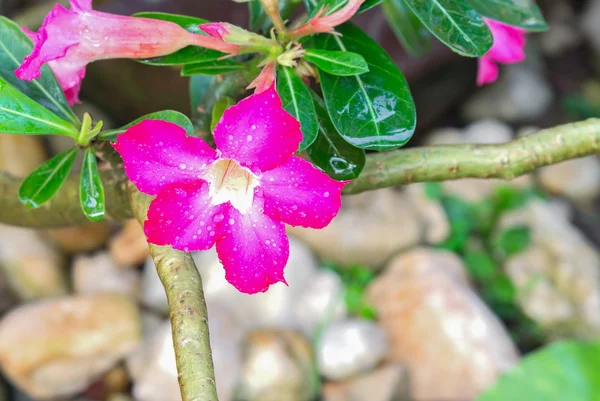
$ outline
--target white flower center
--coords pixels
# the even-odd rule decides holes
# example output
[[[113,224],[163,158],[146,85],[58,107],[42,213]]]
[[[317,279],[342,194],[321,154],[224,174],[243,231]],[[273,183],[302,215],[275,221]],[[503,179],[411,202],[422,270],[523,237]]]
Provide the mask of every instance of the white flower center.
[[[244,214],[249,210],[252,205],[254,194],[254,188],[259,185],[259,180],[250,170],[239,165],[236,161],[229,159],[221,158],[208,167],[204,177],[209,184],[209,195],[211,198],[211,204],[218,205],[229,201],[240,213]]]

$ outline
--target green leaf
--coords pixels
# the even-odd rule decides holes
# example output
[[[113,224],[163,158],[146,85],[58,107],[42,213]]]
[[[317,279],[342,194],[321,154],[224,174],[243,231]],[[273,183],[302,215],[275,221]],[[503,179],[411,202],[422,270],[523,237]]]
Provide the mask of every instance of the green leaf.
[[[343,138],[351,144],[359,148],[377,150],[387,150],[397,148],[405,144],[414,133],[416,122],[416,111],[408,85],[400,70],[383,49],[361,30],[349,22],[338,27],[342,37],[327,34],[314,37],[317,47],[328,50],[349,51],[361,54],[367,61],[370,72],[360,75],[344,77],[335,76],[324,72],[319,73],[322,90],[330,116],[334,125]]]
[[[281,98],[283,104],[283,108],[300,122],[303,135],[303,139],[299,147],[298,151],[302,151],[309,147],[315,140],[318,134],[318,123],[314,103],[310,91],[292,69],[288,67],[280,66],[278,70],[277,85],[277,91]]]
[[[222,116],[226,109],[236,104],[235,99],[230,97],[226,96],[219,99],[215,104],[212,111],[211,118],[211,133],[217,124],[221,119]]]
[[[33,46],[32,42],[16,23],[0,15],[0,77],[12,85],[18,90],[59,116],[76,125],[79,124],[79,120],[70,108],[62,90],[50,68],[45,64],[41,69],[41,77],[30,82],[18,79],[15,75],[14,72],[21,64],[25,56],[31,53]]]
[[[331,177],[337,180],[350,180],[358,177],[364,166],[366,158],[364,150],[355,147],[351,145],[342,138],[336,130],[325,108],[322,100],[317,98],[314,103],[319,125],[319,134],[316,140],[307,150],[308,154],[315,165],[321,168]]]
[[[114,142],[119,134],[124,132],[132,126],[137,124],[142,121],[147,119],[168,121],[176,124],[185,129],[188,136],[195,133],[194,127],[188,117],[179,112],[170,110],[165,110],[148,114],[141,117],[124,126],[117,129],[103,132],[98,136],[101,140]]]
[[[208,90],[215,80],[215,76],[195,75],[190,77],[189,81],[190,99],[190,103],[192,115],[192,118],[195,118],[200,112],[198,109],[199,104],[205,96]]]
[[[408,6],[434,35],[454,51],[464,56],[477,57],[483,56],[491,47],[494,41],[488,26],[467,0],[404,0]]]
[[[468,250],[463,257],[467,269],[472,277],[477,281],[488,282],[492,281],[498,273],[498,266],[494,260],[487,252],[480,250]]]
[[[64,183],[67,178],[72,167],[77,154],[78,148],[74,147],[54,157],[38,167],[28,176],[24,180],[19,189],[19,195],[20,201],[28,207],[33,208],[37,208],[52,198]]]
[[[307,49],[304,58],[314,64],[320,69],[333,75],[342,76],[347,76],[363,74],[369,71],[368,65],[364,57],[356,53],[340,51],[331,51],[316,49]]]
[[[514,368],[503,375],[493,387],[477,398],[477,401],[597,401],[600,390],[600,341],[590,342],[564,341],[555,343],[527,356]]]
[[[431,47],[430,33],[414,13],[406,5],[403,0],[386,0],[383,4],[383,8],[385,16],[389,24],[396,36],[408,53],[414,56],[420,56],[426,53]]]
[[[548,30],[548,26],[537,4],[531,0],[469,0],[475,10],[483,16],[488,18],[531,31],[544,31]]]
[[[63,120],[53,113],[25,95],[0,77],[0,133],[7,134],[31,134],[38,135],[42,134],[61,135],[65,135],[75,138],[79,133],[71,124]]]
[[[452,196],[442,196],[441,203],[443,208],[449,221],[451,232],[449,237],[440,246],[443,248],[459,252],[463,250],[475,225],[475,221],[474,216],[475,212],[472,206],[464,200],[460,198]]]
[[[181,73],[182,76],[190,76],[199,74],[213,76],[241,70],[247,68],[244,64],[227,59],[222,60],[206,61],[198,63],[187,64],[183,66]]]
[[[82,210],[88,219],[94,222],[97,222],[103,219],[105,210],[104,188],[99,175],[96,157],[92,149],[87,147],[84,156],[83,165],[81,170],[79,194],[80,196],[80,203]]]
[[[345,6],[348,0],[304,0],[305,5],[309,13],[309,18],[313,16],[319,10],[323,7],[327,7],[326,15],[332,14]],[[384,0],[366,0],[360,7],[357,14],[364,12],[382,3]]]
[[[531,234],[531,230],[526,226],[516,226],[504,230],[494,237],[493,244],[495,251],[498,252],[501,257],[508,257],[526,250],[530,245],[532,241]]]
[[[177,65],[183,65],[193,63],[214,61],[224,56],[224,53],[211,49],[195,46],[188,46],[174,53],[164,56],[146,59],[135,60],[145,64],[160,66]],[[140,12],[133,16],[172,22],[177,24],[192,33],[206,35],[199,27],[200,24],[208,23],[209,21],[199,18],[180,15],[157,12]]]

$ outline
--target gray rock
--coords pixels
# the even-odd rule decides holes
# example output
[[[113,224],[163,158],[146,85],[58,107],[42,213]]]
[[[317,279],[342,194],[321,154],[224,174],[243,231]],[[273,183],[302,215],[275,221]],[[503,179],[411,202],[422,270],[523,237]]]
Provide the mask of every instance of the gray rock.
[[[543,187],[551,193],[560,195],[568,198],[574,201],[586,203],[592,201],[600,195],[600,161],[597,156],[590,156],[588,157],[571,160],[542,168],[537,172],[539,180]]]
[[[373,322],[365,320],[351,319],[334,323],[327,328],[319,340],[317,347],[317,357],[320,373],[326,378],[332,380],[339,380],[370,371],[380,363],[389,349],[386,333]]]
[[[410,384],[407,370],[402,364],[388,364],[366,374],[352,378],[348,380],[340,382],[328,382],[324,384],[323,391],[323,395],[324,401],[410,401]]]
[[[585,37],[591,45],[595,52],[596,56],[600,55],[600,1],[596,0],[591,0],[587,2],[587,6],[581,14],[581,20],[580,24]]]
[[[551,103],[553,95],[549,84],[539,71],[526,64],[506,65],[502,67],[503,71],[499,80],[494,84],[484,88],[466,102],[463,109],[463,116],[470,121],[490,118],[513,122],[530,121],[540,116]]]
[[[312,348],[308,339],[298,332],[272,329],[262,329],[250,332],[245,339],[243,347],[243,356],[242,373],[234,394],[234,400],[239,401],[312,401],[319,392],[319,380]]]
[[[153,261],[151,257],[148,257],[143,267],[142,280],[141,304],[157,313],[167,315],[169,311],[165,291],[157,272]]]
[[[100,252],[92,256],[79,255],[75,257],[72,273],[73,279],[73,285],[76,292],[83,293],[95,293],[108,292],[119,293],[126,295],[135,300],[140,298],[141,280],[140,274],[136,271],[132,269],[124,269],[118,266],[107,252]]]
[[[462,401],[473,399],[497,380],[501,373],[513,367],[518,359],[518,353],[507,332],[498,319],[470,287],[462,261],[451,252],[422,248],[418,248],[400,255],[391,261],[385,272],[374,280],[367,289],[367,301],[376,308],[381,326],[385,329],[389,337],[390,347],[386,360],[406,364],[411,379],[411,396],[415,401],[432,400]]]

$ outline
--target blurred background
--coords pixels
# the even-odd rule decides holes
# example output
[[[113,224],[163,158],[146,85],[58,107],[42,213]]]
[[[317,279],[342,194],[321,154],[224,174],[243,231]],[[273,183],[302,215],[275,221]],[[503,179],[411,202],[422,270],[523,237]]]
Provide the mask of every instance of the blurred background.
[[[204,280],[220,401],[473,401],[495,386],[500,376],[520,363],[521,359],[559,340],[592,340],[600,337],[600,161],[594,156],[551,166],[511,182],[469,179],[439,184],[420,184],[347,196],[339,216],[324,230],[291,229],[291,257],[285,273],[289,287],[277,283],[267,293],[253,296],[242,295],[224,281],[224,273],[213,250],[193,255]],[[180,401],[166,300],[138,222],[131,220],[119,225],[105,223],[62,229],[37,231],[0,225],[0,401]],[[500,143],[554,125],[600,115],[600,0],[539,0],[551,30],[528,36],[526,62],[502,67],[499,81],[479,89],[475,84],[477,61],[456,55],[432,38],[430,49],[417,57],[404,51],[380,6],[356,18],[356,22],[388,51],[408,78],[417,107],[418,129],[409,146],[429,144]],[[89,64],[77,112],[88,111],[108,128],[120,126],[148,113],[169,108],[190,114],[189,83],[176,69],[148,66],[128,60],[112,60]],[[227,0],[109,0],[93,2],[97,10],[120,14],[151,11],[178,13],[247,26],[247,6]],[[597,400],[599,355],[578,356],[561,349],[536,368],[537,379],[552,383],[562,368],[583,392],[555,398],[551,390],[543,400]],[[0,170],[24,177],[41,162],[72,145],[68,139],[2,135],[0,139]],[[0,0],[0,13],[34,30],[55,2],[16,0]]]

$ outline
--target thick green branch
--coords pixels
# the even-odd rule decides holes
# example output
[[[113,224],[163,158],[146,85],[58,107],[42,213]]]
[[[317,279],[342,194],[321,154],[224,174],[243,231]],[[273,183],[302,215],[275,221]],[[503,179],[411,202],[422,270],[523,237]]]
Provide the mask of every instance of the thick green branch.
[[[0,172],[0,223],[35,228],[49,228],[89,224],[90,222],[81,211],[79,196],[79,177],[73,177],[68,180],[53,199],[36,209],[30,209],[20,203],[18,193],[22,180]],[[127,179],[121,172],[101,172],[102,181],[105,187],[106,205],[105,219],[110,221],[115,220],[123,220],[132,216],[126,189]]]
[[[212,356],[209,338],[208,315],[202,287],[202,280],[191,256],[167,246],[149,245],[151,254],[157,269],[158,274],[166,292],[169,306],[179,383],[183,401],[218,401],[216,389]],[[131,202],[136,218],[143,224],[151,198],[132,188]]]
[[[419,147],[368,155],[366,165],[360,177],[346,187],[344,193],[353,194],[379,188],[404,185],[409,183],[451,180],[463,178],[491,178],[510,179],[529,173],[537,168],[567,160],[600,153],[600,119],[591,119],[586,121],[568,124],[545,130],[505,144],[489,145],[448,145]],[[83,224],[88,222],[79,209],[78,184],[76,178],[67,182],[56,197],[39,209],[29,210],[18,202],[18,188],[21,181],[0,173],[0,222],[14,225],[43,228]],[[125,178],[122,172],[104,174],[107,203],[107,218],[116,220],[132,217],[125,190]]]
[[[374,189],[408,184],[418,182],[430,182],[451,180],[463,178],[497,178],[509,180],[544,166],[600,152],[600,119],[591,119],[585,121],[558,126],[554,128],[542,130],[536,133],[504,144],[490,145],[443,145],[405,149],[396,151],[369,155],[361,176],[346,187],[344,193],[352,194]]]

